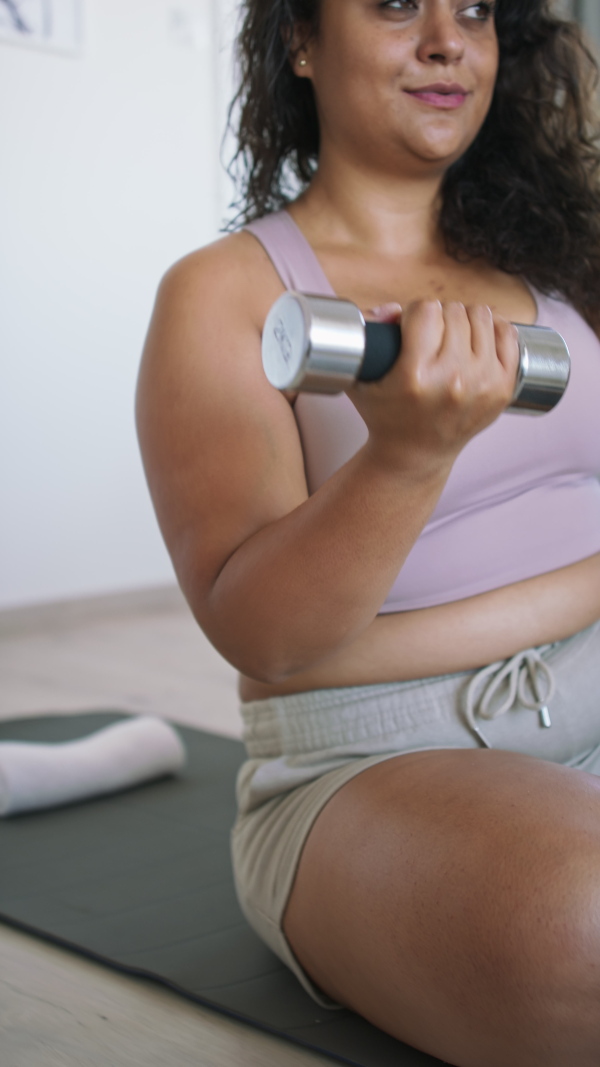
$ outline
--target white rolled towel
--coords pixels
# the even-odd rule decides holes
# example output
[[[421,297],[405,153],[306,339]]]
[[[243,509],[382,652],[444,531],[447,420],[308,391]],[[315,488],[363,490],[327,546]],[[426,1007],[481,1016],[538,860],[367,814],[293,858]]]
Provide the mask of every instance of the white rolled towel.
[[[185,763],[185,749],[179,736],[170,724],[156,717],[138,716],[109,726],[83,738],[63,743],[35,743],[15,741],[0,742],[0,816],[61,805],[121,790],[178,771]]]

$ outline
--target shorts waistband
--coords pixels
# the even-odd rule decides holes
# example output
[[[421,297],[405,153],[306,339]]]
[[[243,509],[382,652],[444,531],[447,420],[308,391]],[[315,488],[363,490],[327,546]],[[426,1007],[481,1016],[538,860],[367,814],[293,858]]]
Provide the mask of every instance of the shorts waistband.
[[[542,727],[551,726],[551,702],[555,687],[554,666],[588,640],[598,624],[560,642],[524,650],[516,655],[481,668],[428,678],[365,686],[316,690],[241,704],[241,712],[244,723],[244,739],[250,759],[276,759],[280,757],[301,757],[311,752],[335,750],[352,745],[366,745],[421,728],[428,723],[449,724],[460,718],[482,745],[492,748],[475,717],[493,720],[515,707],[537,711]]]

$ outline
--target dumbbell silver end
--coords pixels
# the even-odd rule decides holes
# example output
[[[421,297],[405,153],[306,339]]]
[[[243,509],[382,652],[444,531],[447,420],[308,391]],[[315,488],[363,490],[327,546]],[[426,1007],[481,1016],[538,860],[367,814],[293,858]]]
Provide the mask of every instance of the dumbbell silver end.
[[[265,322],[262,340],[262,354],[264,370],[270,383],[280,390],[292,390],[300,388],[304,391],[328,394],[339,394],[356,380],[365,353],[365,321],[359,309],[353,303],[336,298],[304,294],[289,290],[281,296],[272,307]]]
[[[552,410],[563,396],[569,381],[571,368],[571,361],[568,347],[561,335],[551,328],[516,324],[520,353],[519,369],[513,399],[506,411],[531,415],[544,414]]]

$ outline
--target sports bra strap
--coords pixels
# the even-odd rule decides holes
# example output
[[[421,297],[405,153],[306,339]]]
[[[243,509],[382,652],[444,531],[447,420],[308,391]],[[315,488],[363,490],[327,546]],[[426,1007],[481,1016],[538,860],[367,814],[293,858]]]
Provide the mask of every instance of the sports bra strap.
[[[336,296],[335,292],[329,282],[312,248],[302,232],[287,211],[281,211],[247,224],[244,228],[261,242],[282,282],[286,288],[317,295]]]

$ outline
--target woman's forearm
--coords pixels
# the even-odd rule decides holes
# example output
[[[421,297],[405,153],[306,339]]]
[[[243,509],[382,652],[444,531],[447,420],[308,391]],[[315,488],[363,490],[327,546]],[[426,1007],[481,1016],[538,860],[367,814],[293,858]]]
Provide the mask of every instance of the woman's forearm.
[[[271,683],[313,666],[356,638],[375,618],[396,576],[427,521],[447,480],[450,466],[411,462],[403,465],[382,463],[368,444],[311,496],[287,516],[261,529],[238,548],[222,568],[203,604],[199,621],[220,652],[244,674]]]

